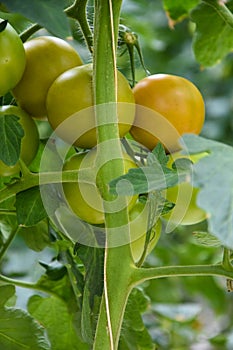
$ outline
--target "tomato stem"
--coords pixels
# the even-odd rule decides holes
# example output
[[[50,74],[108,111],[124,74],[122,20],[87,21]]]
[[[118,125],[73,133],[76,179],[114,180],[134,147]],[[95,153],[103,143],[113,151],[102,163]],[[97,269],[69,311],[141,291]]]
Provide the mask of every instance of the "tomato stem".
[[[221,264],[216,265],[198,265],[176,266],[168,266],[149,268],[140,268],[135,271],[134,280],[139,284],[149,280],[161,278],[171,277],[190,276],[220,276],[228,278],[233,279],[233,271],[226,270]]]

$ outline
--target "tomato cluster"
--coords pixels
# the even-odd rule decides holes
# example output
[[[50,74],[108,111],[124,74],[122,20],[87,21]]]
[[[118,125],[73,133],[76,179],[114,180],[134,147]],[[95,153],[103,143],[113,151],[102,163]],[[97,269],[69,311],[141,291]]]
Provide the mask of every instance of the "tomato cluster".
[[[19,121],[24,130],[24,136],[22,140],[20,157],[26,165],[30,165],[37,153],[39,145],[39,135],[37,126],[41,118],[59,137],[72,146],[76,153],[64,163],[63,170],[93,170],[91,184],[80,181],[76,183],[63,183],[64,193],[71,210],[83,220],[91,224],[100,225],[104,224],[104,213],[102,199],[96,184],[98,173],[95,168],[95,163],[98,150],[97,144],[94,100],[93,95],[93,69],[92,64],[84,64],[78,53],[68,42],[53,36],[41,36],[33,38],[23,44],[14,29],[3,20],[0,24],[0,46],[2,54],[0,61],[0,96],[10,92],[16,100],[16,106],[3,106],[0,110],[0,115],[15,115],[19,117]],[[138,82],[132,90],[127,80],[121,72],[117,70],[117,105],[119,133],[120,138],[131,134],[132,138],[150,151],[160,142],[173,159],[182,156],[173,152],[180,150],[179,138],[185,133],[192,133],[199,134],[204,123],[205,107],[201,93],[193,83],[182,77],[166,74],[155,74],[147,77]],[[190,184],[184,183],[167,190],[165,195],[168,201],[175,203],[175,208],[165,215],[165,219],[178,224],[190,224],[202,221],[206,218],[206,214],[196,206],[196,200],[198,189],[193,189]],[[149,212],[147,206],[139,201],[137,196],[132,196],[127,199],[132,237],[132,254],[135,261],[139,260],[143,250],[147,229],[146,223]],[[12,176],[20,171],[19,162],[10,168],[1,161],[0,166],[0,176]],[[128,155],[124,153],[125,174],[131,168],[135,168],[136,164]],[[186,212],[182,217],[184,203],[187,193],[191,193]],[[161,231],[161,222],[155,224],[155,237]],[[149,252],[155,243],[153,239],[148,246]],[[75,147],[82,148],[78,154]],[[143,232],[141,238],[135,233]]]

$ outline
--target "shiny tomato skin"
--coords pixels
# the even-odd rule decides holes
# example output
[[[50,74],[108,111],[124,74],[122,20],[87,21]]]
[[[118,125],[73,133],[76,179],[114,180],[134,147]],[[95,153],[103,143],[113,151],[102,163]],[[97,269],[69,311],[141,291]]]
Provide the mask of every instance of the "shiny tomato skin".
[[[8,23],[4,30],[0,32],[0,53],[1,51],[0,58],[0,96],[2,96],[9,92],[18,83],[22,76],[25,68],[26,60],[25,52],[23,44],[18,34],[14,28]],[[0,19],[0,23],[5,20]]]
[[[65,197],[68,204],[71,209],[80,219],[92,224],[103,224],[105,219],[104,214],[101,196],[97,188],[94,175],[93,174],[92,183],[85,183],[81,182],[73,183],[63,183],[63,188]],[[78,153],[73,156],[67,160],[62,170],[78,170],[87,168],[94,169],[93,164],[94,166],[97,152],[95,148],[91,149],[93,150]],[[137,166],[127,154],[124,155],[125,173],[131,168],[135,168]],[[128,205],[130,209],[135,203],[137,199],[137,196],[130,196],[128,199]],[[79,176],[78,179],[79,182]]]
[[[40,36],[24,42],[24,46],[26,55],[26,66],[22,78],[13,90],[13,93],[18,103],[27,113],[33,117],[42,119],[46,118],[46,108],[45,103],[48,90],[53,81],[63,72],[73,67],[81,65],[82,61],[79,55],[73,47],[63,39],[51,36]]]
[[[93,89],[92,85],[93,73],[92,64],[88,64],[71,69],[65,72],[58,77],[51,86],[48,92],[47,99],[47,110],[48,120],[51,126],[58,136],[67,142],[81,148],[86,149],[94,147],[97,144],[96,135],[94,110]],[[135,114],[135,106],[133,93],[125,77],[118,71],[117,76],[118,82],[117,109],[118,107],[120,137],[122,137],[131,129]]]
[[[165,148],[171,153],[181,149],[179,139],[183,134],[188,133],[198,134],[201,132],[205,116],[205,106],[203,98],[197,87],[189,80],[180,76],[168,74],[154,74],[143,79],[136,84],[133,90],[137,107],[136,115],[134,124],[130,132],[134,139],[151,150],[157,145],[158,141],[164,144]]]
[[[17,106],[10,105],[8,106],[4,106],[0,107],[0,115],[14,115],[19,117],[19,121],[24,131],[24,135],[21,141],[21,145],[20,158],[24,161],[26,165],[30,165],[30,164],[36,155],[38,150],[39,144],[39,135],[36,123],[27,113]],[[17,163],[13,166],[9,166],[4,163],[0,160],[0,176],[11,176],[19,173],[20,169],[19,163]]]

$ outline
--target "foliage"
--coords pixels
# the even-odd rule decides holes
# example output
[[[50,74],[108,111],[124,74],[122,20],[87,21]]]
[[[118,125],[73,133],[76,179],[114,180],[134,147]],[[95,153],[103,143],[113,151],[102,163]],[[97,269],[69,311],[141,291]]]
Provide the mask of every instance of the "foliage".
[[[192,165],[190,161],[177,162],[177,168],[167,168],[168,157],[160,143],[151,153],[140,147],[128,135],[121,143],[131,156],[138,161],[140,167],[110,182],[111,195],[121,195],[137,193],[143,201],[148,193],[152,208],[156,197],[156,216],[171,209],[162,196],[163,191],[192,175],[193,185],[199,188],[198,205],[209,214],[206,221],[190,226],[179,226],[169,233],[164,229],[155,249],[146,259],[141,267],[134,266],[130,256],[122,253],[127,251],[127,245],[120,250],[111,248],[109,261],[104,246],[106,242],[102,225],[93,228],[81,221],[72,222],[72,216],[65,216],[64,204],[56,185],[61,179],[56,173],[56,166],[64,160],[67,149],[60,139],[53,138],[51,172],[39,174],[39,165],[47,139],[52,135],[52,129],[43,121],[36,121],[40,134],[40,150],[30,169],[22,163],[20,175],[0,178],[0,348],[17,350],[25,348],[63,350],[68,347],[74,349],[97,349],[96,338],[108,334],[104,325],[104,304],[109,294],[110,306],[114,304],[112,320],[122,305],[126,308],[122,315],[122,327],[118,350],[185,349],[191,346],[202,346],[201,339],[212,349],[231,349],[232,343],[233,325],[231,317],[232,307],[232,288],[233,271],[232,266],[233,227],[232,158],[233,133],[232,112],[232,53],[233,4],[231,0],[225,3],[215,0],[164,1],[128,0],[123,2],[120,19],[132,33],[137,35],[137,55],[133,56],[136,69],[135,78],[139,80],[150,72],[163,72],[185,76],[197,84],[203,93],[206,104],[206,120],[201,136],[185,135],[182,139],[189,154],[208,151],[209,156]],[[7,19],[16,28],[24,41],[41,33],[60,37],[67,40],[73,35],[72,45],[80,50],[84,62],[89,63],[93,48],[92,28],[95,2],[91,1],[46,0],[22,1],[3,0],[0,4],[0,16]],[[13,165],[19,160],[22,129],[15,116],[0,116],[1,157],[7,165]],[[130,65],[132,51],[122,41],[117,50],[117,65],[133,86],[134,78]],[[42,182],[46,192],[53,194],[56,199],[51,216],[46,212],[39,186]],[[9,93],[1,98],[2,105],[15,102]],[[67,172],[65,181],[75,181],[76,174]],[[92,247],[82,244],[83,237],[91,239]],[[164,266],[169,273],[161,275],[155,273]],[[177,267],[184,267],[185,272],[179,275]],[[70,233],[63,229],[63,225],[70,228]],[[119,295],[119,286],[123,286],[122,291]],[[198,266],[193,273],[192,266]]]

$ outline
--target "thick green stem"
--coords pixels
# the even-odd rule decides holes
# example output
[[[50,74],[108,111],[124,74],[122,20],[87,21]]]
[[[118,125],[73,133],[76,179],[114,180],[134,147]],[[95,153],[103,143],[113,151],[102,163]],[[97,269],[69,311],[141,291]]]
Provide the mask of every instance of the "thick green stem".
[[[34,173],[29,173],[25,176],[24,176],[13,184],[8,185],[0,190],[0,203],[14,196],[18,193],[20,192],[36,186],[54,183],[69,182],[76,182],[77,180],[77,171],[74,171],[70,170],[72,171],[67,171],[63,172],[61,177],[61,172],[47,172],[38,174]]]
[[[222,265],[190,265],[186,266],[170,266],[150,268],[142,268],[135,270],[134,280],[139,284],[144,282],[148,280],[162,278],[170,277],[189,276],[220,276],[228,278],[233,280],[233,271],[226,270]]]
[[[98,142],[98,158],[100,164],[106,164],[100,169],[101,175],[96,182],[104,199],[109,203],[114,197],[109,193],[107,185],[110,179],[115,178],[123,174],[124,170],[124,166],[122,154],[122,149],[119,137],[117,110],[117,94],[116,47],[121,0],[108,1],[104,0],[95,0],[94,46],[94,93],[96,109],[97,136]],[[96,331],[93,350],[112,350],[117,349],[124,312],[128,296],[132,287],[131,275],[133,274],[134,268],[129,244],[119,246],[115,246],[115,235],[111,235],[111,229],[121,226],[125,228],[119,228],[117,235],[124,237],[129,237],[129,233],[127,225],[128,221],[128,215],[127,208],[117,212],[107,213],[108,205],[104,204],[106,211],[105,217],[106,231],[106,243],[104,269],[104,291]],[[107,162],[113,158],[114,161]],[[121,199],[123,204],[125,199]]]

